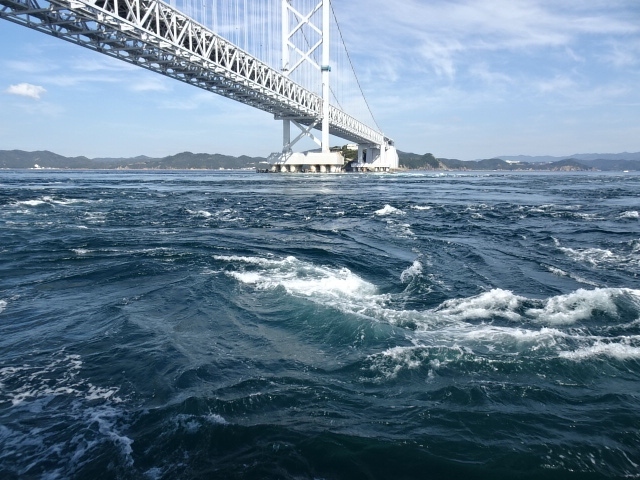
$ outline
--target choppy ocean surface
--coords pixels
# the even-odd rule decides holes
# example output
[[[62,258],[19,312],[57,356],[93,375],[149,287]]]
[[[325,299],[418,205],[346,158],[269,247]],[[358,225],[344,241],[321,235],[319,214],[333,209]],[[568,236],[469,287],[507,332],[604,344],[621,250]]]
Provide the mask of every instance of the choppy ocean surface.
[[[435,173],[383,175],[265,175],[243,172],[104,172],[4,171],[0,173],[0,477],[4,479],[176,479],[199,478],[273,479],[530,478],[640,478],[640,174]]]

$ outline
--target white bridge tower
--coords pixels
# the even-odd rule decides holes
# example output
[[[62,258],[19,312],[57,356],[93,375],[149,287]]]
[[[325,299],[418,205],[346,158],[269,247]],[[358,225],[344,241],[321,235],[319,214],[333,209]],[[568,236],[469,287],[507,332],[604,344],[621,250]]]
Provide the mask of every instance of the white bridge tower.
[[[319,0],[314,4],[307,4],[307,10],[303,10],[305,2],[293,0],[282,0],[282,74],[288,77],[309,77],[309,71],[321,72],[321,94],[322,102],[321,117],[309,124],[302,124],[297,117],[275,117],[283,121],[283,144],[282,153],[270,156],[272,172],[296,172],[305,169],[315,172],[339,172],[343,170],[344,160],[340,153],[330,151],[330,53],[331,9],[330,0]],[[321,152],[312,152],[305,154],[293,152],[292,147],[304,137],[309,137],[321,148]],[[300,133],[292,140],[291,124],[297,127]],[[320,126],[321,138],[317,138],[312,132]],[[321,50],[321,60],[319,64],[315,59],[317,50]]]
[[[313,84],[315,79],[321,77],[321,83],[316,90],[322,101],[321,115],[313,120],[291,116],[275,116],[283,122],[283,144],[282,151],[269,156],[270,171],[275,172],[340,172],[344,171],[345,161],[340,152],[331,152],[329,136],[332,128],[331,120],[336,111],[330,104],[331,89],[330,84],[331,67],[330,48],[331,18],[332,9],[330,0],[282,0],[282,74],[300,83]],[[366,142],[358,141],[358,157],[351,167],[352,171],[388,171],[398,167],[398,156],[391,140],[373,131],[369,138],[379,138],[379,140]],[[305,136],[311,138],[320,148],[320,152],[294,153],[292,147]],[[292,140],[291,128],[292,124],[299,130],[299,134]],[[313,133],[314,129],[321,129],[321,138],[317,138]],[[321,48],[321,61],[316,61]]]

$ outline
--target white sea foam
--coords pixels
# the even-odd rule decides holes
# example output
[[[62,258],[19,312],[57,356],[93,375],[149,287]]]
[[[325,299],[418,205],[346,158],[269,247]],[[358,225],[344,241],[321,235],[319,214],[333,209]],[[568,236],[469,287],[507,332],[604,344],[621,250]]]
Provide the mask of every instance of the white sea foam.
[[[277,267],[286,264],[294,264],[299,261],[294,256],[289,256],[283,259],[268,258],[243,256],[231,255],[227,256],[223,255],[215,255],[213,258],[217,260],[231,262],[229,263],[250,264],[266,267]]]
[[[91,250],[79,248],[77,249],[72,249],[72,251],[78,255],[85,255],[92,252],[91,251]]]
[[[394,214],[404,215],[404,212],[401,210],[386,204],[383,208],[374,212],[375,215],[382,216]]]
[[[148,470],[144,472],[145,477],[149,478],[151,480],[158,480],[162,478],[165,474],[165,473],[162,468],[157,467],[153,467]]]
[[[546,266],[546,267],[549,271],[555,275],[560,276],[568,276],[570,275],[566,272],[558,268],[551,266]]]
[[[413,345],[392,347],[367,357],[368,369],[380,375],[379,380],[394,379],[400,372],[428,368],[427,377],[431,378],[441,369],[450,365],[464,363],[473,364],[472,370],[485,369],[493,372],[500,364],[525,365],[532,359],[539,361],[549,361],[556,358],[563,358],[578,362],[600,357],[614,358],[619,360],[640,359],[639,336],[622,336],[605,339],[599,336],[591,336],[579,331],[568,332],[553,328],[532,329],[484,324],[477,326],[460,324],[446,326],[440,330],[423,335],[418,331],[412,340]]]
[[[223,417],[217,414],[212,413],[202,416],[187,414],[179,414],[174,416],[171,420],[175,427],[173,427],[183,429],[192,434],[197,433],[205,424],[214,425],[227,425],[228,423]]]
[[[596,214],[576,213],[571,214],[576,218],[578,218],[584,220],[592,221],[599,220],[604,220],[604,217],[600,216]]]
[[[596,287],[600,285],[596,282],[591,281],[575,274],[566,272],[563,270],[552,266],[546,265],[547,270],[555,275],[563,277],[567,277],[571,278],[576,281],[582,283],[586,285],[590,285]]]
[[[36,460],[24,458],[34,462],[26,468],[39,468],[36,463],[46,464],[48,457],[59,458],[60,452],[65,452],[69,459],[65,466],[57,469],[50,469],[44,478],[67,478],[95,458],[91,452],[105,442],[115,445],[120,452],[126,465],[133,465],[132,450],[133,440],[122,433],[123,412],[119,405],[123,401],[116,396],[118,389],[98,387],[78,376],[82,363],[80,356],[67,354],[62,350],[52,356],[47,363],[35,365],[22,364],[16,367],[0,368],[0,402],[12,404],[10,408],[36,416],[45,409],[47,420],[72,425],[82,425],[72,437],[63,440],[53,431],[35,426],[31,429],[10,430],[0,431],[4,445],[14,451],[19,451],[27,446],[36,447],[40,453]]]
[[[16,202],[16,205],[37,206],[47,203],[45,201],[41,200],[28,200],[26,201],[22,201]]]
[[[431,210],[432,208],[431,206],[427,206],[415,205],[411,207],[413,209],[422,211]]]
[[[619,218],[638,219],[640,218],[640,212],[638,211],[627,211],[620,214]]]
[[[493,360],[477,355],[470,347],[456,344],[448,344],[427,345],[415,344],[417,345],[392,347],[380,353],[369,355],[367,359],[370,371],[380,374],[383,380],[393,379],[404,370],[416,370],[420,368],[428,368],[427,380],[433,378],[436,372],[452,364],[463,362],[467,362],[486,366],[492,369]]]
[[[62,395],[79,397],[88,400],[101,399],[119,403],[123,401],[117,396],[118,388],[111,388],[97,387],[86,381],[77,378],[82,362],[79,355],[62,354],[54,358],[47,364],[41,367],[32,367],[26,366],[0,368],[0,384],[4,384],[8,379],[17,376],[22,379],[22,384],[12,390],[5,390],[1,392],[5,400],[16,406],[40,398]],[[51,383],[50,378],[54,374],[57,382]]]
[[[501,289],[495,289],[477,296],[469,298],[448,300],[436,309],[436,313],[461,320],[478,319],[487,319],[495,317],[502,317],[514,321],[530,320],[548,325],[571,324],[592,317],[597,311],[613,316],[617,315],[618,310],[616,304],[617,299],[624,296],[630,297],[633,302],[638,304],[640,297],[640,290],[636,290],[621,288],[597,288],[592,290],[579,289],[569,294],[552,297],[546,300],[529,299]]]
[[[448,364],[461,362],[477,364],[474,368],[494,369],[493,362],[520,364],[528,358],[551,359],[560,357],[578,361],[600,356],[620,358],[640,358],[639,339],[631,336],[605,337],[592,334],[574,325],[600,314],[613,319],[620,317],[622,305],[640,315],[640,290],[618,288],[580,289],[568,294],[542,299],[528,298],[503,289],[495,289],[473,297],[448,300],[437,307],[421,311],[389,308],[393,295],[378,293],[374,285],[347,269],[317,265],[299,260],[292,256],[280,259],[259,257],[217,256],[217,260],[230,262],[236,270],[224,272],[242,283],[263,290],[282,288],[290,295],[300,297],[321,305],[382,323],[411,328],[406,337],[413,345],[392,347],[368,357],[368,369],[379,376],[376,381],[395,378],[400,372],[426,368],[426,376],[432,377]],[[401,281],[406,282],[422,274],[422,264],[417,260],[402,272]],[[492,324],[498,318],[507,319],[509,324]]]
[[[214,215],[208,211],[204,210],[193,211],[191,210],[187,210],[187,212],[191,215],[199,217],[208,218],[212,217]]]
[[[379,372],[387,379],[395,378],[403,369],[416,369],[422,366],[425,361],[425,355],[423,353],[425,347],[419,346],[398,346],[387,349],[379,354],[370,355],[368,359],[370,362],[370,370]]]
[[[125,435],[119,433],[116,425],[119,417],[119,412],[113,409],[114,408],[108,408],[89,409],[87,412],[87,421],[91,424],[97,424],[99,431],[104,437],[108,439],[119,448],[125,460],[125,463],[129,466],[133,465],[133,458],[131,457],[133,440]]]
[[[46,417],[66,424],[87,425],[61,444],[58,436],[50,434],[49,430],[35,427],[31,430],[0,430],[3,442],[7,447],[18,451],[26,445],[36,445],[42,453],[40,461],[46,461],[47,451],[56,457],[63,449],[71,460],[66,468],[57,470],[57,475],[51,475],[46,478],[53,478],[73,476],[73,471],[92,460],[91,451],[102,443],[108,442],[118,447],[127,466],[132,464],[132,439],[121,433],[123,413],[119,404],[124,401],[117,396],[118,388],[97,387],[79,375],[83,363],[79,355],[69,354],[62,350],[52,355],[45,363],[29,364],[0,368],[0,403],[10,404],[10,408],[36,415],[45,409],[47,413]],[[96,426],[99,434],[94,431]]]
[[[401,274],[400,279],[402,283],[408,283],[410,280],[419,276],[422,274],[423,268],[422,264],[416,259],[411,266],[404,270]]]
[[[437,314],[454,317],[460,320],[475,319],[486,319],[495,316],[501,316],[513,320],[519,320],[522,316],[516,312],[525,298],[515,295],[510,291],[499,289],[495,289],[471,298],[447,300],[436,309]]]
[[[574,292],[545,299],[534,299],[517,295],[507,290],[495,289],[472,297],[447,300],[435,308],[423,311],[407,310],[397,310],[387,307],[391,294],[379,294],[374,284],[363,279],[348,269],[317,265],[299,260],[292,256],[281,259],[233,256],[215,256],[217,260],[227,261],[235,265],[238,269],[224,272],[242,283],[264,291],[281,287],[290,295],[307,298],[314,302],[395,325],[408,326],[419,331],[430,331],[444,326],[502,318],[519,324],[532,323],[544,326],[568,325],[587,320],[600,313],[612,317],[619,316],[618,303],[623,297],[640,312],[640,290],[613,288],[578,289]],[[422,264],[417,260],[401,274],[400,280],[405,283],[422,272]]]
[[[638,248],[634,247],[633,242],[629,245],[633,248],[631,252],[627,251],[626,247],[622,247],[619,252],[614,252],[610,250],[598,248],[586,248],[582,249],[576,248],[562,247],[558,245],[559,250],[564,253],[575,262],[582,263],[598,268],[621,268],[626,269],[633,265],[640,267],[640,257]]]
[[[84,214],[85,218],[88,222],[95,223],[105,223],[106,215],[107,217],[106,213],[102,212],[85,212]]]
[[[376,289],[372,284],[362,279],[346,268],[333,268],[325,266],[317,266],[310,263],[301,261],[292,256],[279,260],[250,257],[226,256],[215,256],[218,260],[262,266],[264,270],[252,271],[233,271],[227,273],[242,283],[253,285],[260,289],[272,289],[282,285],[289,294],[300,296],[324,299],[328,297],[352,297],[375,294]]]
[[[577,275],[571,274],[568,276],[578,282],[595,287],[600,287],[600,284],[596,282],[592,281],[589,280]]]
[[[488,318],[494,315],[502,316],[514,320],[530,320],[547,325],[560,325],[571,324],[588,319],[599,312],[615,318],[618,314],[617,301],[626,296],[640,310],[640,290],[635,290],[623,288],[597,288],[592,290],[580,289],[569,294],[556,296],[545,300],[526,299],[507,292],[494,290],[475,298],[459,301],[457,307],[467,307],[456,313],[463,316],[468,316],[471,312],[478,318]],[[529,309],[525,307],[532,304],[536,305]],[[522,304],[526,300],[526,305]]]
[[[200,428],[201,424],[199,417],[194,415],[186,414],[179,414],[171,418],[178,428],[186,430],[188,433],[193,434],[197,432]]]
[[[615,301],[616,297],[628,293],[634,295],[640,295],[640,291],[634,291],[623,289],[600,289],[588,290],[580,289],[570,294],[553,297],[547,300],[542,308],[531,308],[526,311],[527,315],[549,324],[569,324],[588,319],[597,311],[613,316],[617,315],[617,307]]]
[[[39,199],[34,199],[15,202],[14,205],[18,206],[21,205],[34,207],[46,204],[51,205],[58,205],[65,206],[74,204],[79,203],[89,203],[93,202],[89,200],[73,199],[57,199],[51,196],[44,196]]]
[[[48,203],[65,206],[80,203],[88,203],[92,201],[77,199],[56,199],[52,197],[48,196],[46,196],[42,199]]]
[[[548,204],[544,204],[539,206],[533,206],[528,209],[530,213],[543,213],[553,217],[558,217],[581,209],[583,207],[580,205],[562,205]],[[582,214],[576,214],[578,216]]]
[[[569,256],[572,260],[583,263],[587,263],[596,266],[603,264],[610,263],[616,260],[616,256],[610,250],[597,248],[575,249],[564,247],[559,247],[560,250]]]
[[[491,362],[520,364],[528,358],[544,359],[563,358],[580,361],[602,356],[621,359],[640,358],[639,338],[621,335],[609,338],[592,334],[578,324],[600,315],[613,320],[624,318],[627,325],[629,315],[640,315],[640,290],[612,288],[579,289],[573,292],[544,299],[528,298],[503,289],[494,289],[472,297],[447,300],[437,307],[421,311],[392,309],[394,295],[379,293],[374,285],[346,268],[318,265],[289,256],[284,258],[225,255],[216,255],[215,259],[231,266],[207,273],[228,275],[243,284],[266,292],[281,289],[286,294],[374,321],[409,328],[406,338],[414,344],[410,346],[396,346],[368,357],[369,368],[384,379],[393,378],[403,370],[428,369],[428,376],[433,376],[448,363],[465,362],[477,363],[476,368],[496,368]],[[405,283],[423,275],[423,264],[417,260],[402,272],[399,279]],[[182,428],[201,428],[201,420],[183,419]],[[209,421],[223,423],[224,419],[214,417]],[[493,323],[498,319],[507,319],[507,324]]]
[[[411,224],[401,224],[396,226],[393,222],[389,222],[389,227],[387,228],[392,228],[395,232],[398,238],[415,238],[415,233],[411,229]]]
[[[225,222],[235,222],[245,220],[241,217],[233,216],[238,213],[232,209],[227,208],[219,211],[212,212],[205,210],[191,210],[187,209],[186,211],[190,216],[208,219],[216,218],[215,219]]]
[[[7,306],[7,302],[4,300],[0,300],[0,313],[2,313],[6,307]]]
[[[212,424],[213,424],[225,425],[229,423],[221,416],[217,414],[209,414],[204,417],[206,421]]]
[[[572,351],[564,351],[559,353],[559,357],[576,361],[580,361],[597,357],[608,357],[623,361],[631,359],[640,359],[640,347],[630,345],[625,342],[613,342],[597,341],[592,345]]]
[[[471,340],[475,343],[487,342],[486,343],[516,346],[521,346],[524,344],[532,344],[534,349],[538,349],[542,346],[550,347],[556,345],[559,339],[566,339],[569,335],[556,328],[543,327],[539,329],[497,326],[487,324],[471,328],[464,329],[460,334],[460,339]]]

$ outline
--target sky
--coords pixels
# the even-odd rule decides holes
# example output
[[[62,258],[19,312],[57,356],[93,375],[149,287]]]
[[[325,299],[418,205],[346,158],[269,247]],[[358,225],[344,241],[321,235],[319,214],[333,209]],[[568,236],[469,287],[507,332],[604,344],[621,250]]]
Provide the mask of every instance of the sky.
[[[401,151],[467,160],[507,155],[570,155],[576,153],[640,152],[640,0],[400,0],[333,0],[333,5],[359,79],[377,123]],[[164,156],[184,151],[238,155],[265,156],[281,148],[282,126],[269,114],[24,27],[0,19],[0,149],[49,150],[67,156],[107,157]],[[347,143],[334,137],[333,144]]]

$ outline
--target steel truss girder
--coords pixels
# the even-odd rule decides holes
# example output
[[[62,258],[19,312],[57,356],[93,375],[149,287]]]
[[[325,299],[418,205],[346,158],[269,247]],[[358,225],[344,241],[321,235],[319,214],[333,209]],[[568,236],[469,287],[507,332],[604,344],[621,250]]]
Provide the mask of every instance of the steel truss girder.
[[[0,18],[31,28],[210,91],[281,117],[299,117],[299,123],[308,126],[317,125],[322,116],[322,99],[285,76],[160,0],[0,0]],[[384,136],[331,105],[329,116],[331,133],[339,137],[359,143],[383,144]]]

